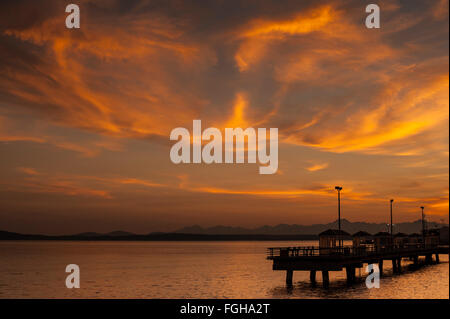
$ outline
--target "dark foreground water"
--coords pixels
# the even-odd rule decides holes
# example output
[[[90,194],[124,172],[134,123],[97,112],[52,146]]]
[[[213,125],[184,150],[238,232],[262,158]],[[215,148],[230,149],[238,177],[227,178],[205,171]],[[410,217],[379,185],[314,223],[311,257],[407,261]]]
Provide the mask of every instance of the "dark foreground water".
[[[422,267],[416,270],[409,269],[405,261],[402,275],[392,275],[390,262],[385,262],[385,276],[381,279],[380,288],[368,289],[365,284],[365,269],[355,271],[361,277],[358,282],[350,287],[345,284],[345,272],[330,272],[330,288],[325,289],[320,286],[321,274],[317,274],[318,286],[314,288],[309,284],[309,272],[294,272],[294,288],[288,289],[284,286],[285,272],[273,271],[271,262],[265,259],[266,247],[312,245],[316,242],[145,242],[88,242],[2,241],[0,245],[0,298],[390,298],[449,298],[449,272],[448,255],[440,255],[441,264]],[[68,289],[65,285],[65,269],[68,264],[78,264],[81,272],[81,289]]]

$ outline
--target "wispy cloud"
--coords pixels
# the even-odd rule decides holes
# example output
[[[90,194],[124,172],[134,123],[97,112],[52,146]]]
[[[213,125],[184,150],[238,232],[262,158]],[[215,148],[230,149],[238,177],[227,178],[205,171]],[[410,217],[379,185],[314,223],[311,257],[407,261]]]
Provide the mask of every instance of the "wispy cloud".
[[[322,163],[320,164],[314,164],[306,168],[308,171],[312,172],[321,170],[325,169],[330,165],[327,163]]]
[[[40,173],[33,168],[27,167],[18,167],[17,170],[28,175],[40,175]]]

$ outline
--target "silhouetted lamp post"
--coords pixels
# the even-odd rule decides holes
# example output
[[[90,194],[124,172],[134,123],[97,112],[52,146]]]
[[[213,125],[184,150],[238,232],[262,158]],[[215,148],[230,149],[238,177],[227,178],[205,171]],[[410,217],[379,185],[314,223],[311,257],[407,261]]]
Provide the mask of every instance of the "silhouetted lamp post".
[[[392,241],[393,233],[393,205],[394,199],[391,199],[390,202],[390,229],[391,239]]]
[[[335,186],[336,191],[337,189],[338,195],[338,233],[339,231],[338,236],[339,248],[341,248],[341,227],[340,210],[340,192],[342,189],[343,188],[339,186]]]
[[[421,208],[422,212],[422,231],[423,245],[425,245],[425,219],[424,210],[424,206],[419,207]]]

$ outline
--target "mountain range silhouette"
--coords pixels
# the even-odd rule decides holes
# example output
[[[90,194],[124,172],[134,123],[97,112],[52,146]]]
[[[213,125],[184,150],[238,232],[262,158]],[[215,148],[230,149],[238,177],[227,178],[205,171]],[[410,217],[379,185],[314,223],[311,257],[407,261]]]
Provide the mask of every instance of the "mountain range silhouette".
[[[0,231],[0,240],[307,240],[316,239],[318,234],[328,229],[338,229],[338,221],[333,222],[326,224],[303,225],[291,224],[281,224],[273,226],[267,225],[255,228],[251,228],[224,226],[203,227],[196,225],[181,228],[172,232],[153,232],[146,234],[139,234],[118,230],[107,233],[86,232],[69,235],[58,235],[24,234],[5,231]],[[341,219],[341,229],[351,234],[361,231],[363,231],[373,234],[388,230],[388,225],[383,223],[351,222],[345,219]],[[408,234],[421,232],[422,226],[421,220],[394,224],[394,233],[400,232]],[[427,222],[427,229],[436,229],[449,226],[446,224]]]

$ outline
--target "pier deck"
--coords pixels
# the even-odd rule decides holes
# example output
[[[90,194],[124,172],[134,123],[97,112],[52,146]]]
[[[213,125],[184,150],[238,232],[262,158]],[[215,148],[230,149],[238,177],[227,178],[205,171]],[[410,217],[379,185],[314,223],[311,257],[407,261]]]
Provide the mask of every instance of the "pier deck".
[[[286,285],[292,285],[293,271],[310,271],[311,282],[315,283],[315,275],[317,271],[322,271],[323,285],[328,287],[329,281],[328,271],[340,271],[346,269],[348,283],[354,282],[355,277],[355,269],[363,266],[363,264],[378,264],[381,276],[383,269],[383,260],[392,260],[393,270],[396,274],[401,272],[401,259],[408,258],[417,263],[419,257],[424,256],[426,263],[433,263],[432,256],[435,255],[435,261],[439,263],[439,254],[448,254],[448,246],[425,246],[421,244],[413,244],[402,246],[388,246],[384,247],[368,246],[359,247],[345,246],[338,248],[298,247],[284,247],[268,248],[267,260],[268,259],[273,261],[273,270],[279,270],[286,271]]]

